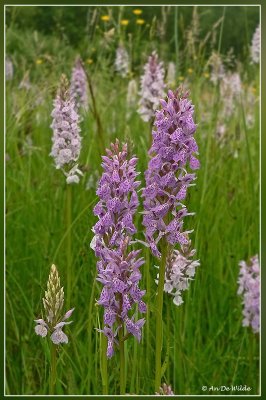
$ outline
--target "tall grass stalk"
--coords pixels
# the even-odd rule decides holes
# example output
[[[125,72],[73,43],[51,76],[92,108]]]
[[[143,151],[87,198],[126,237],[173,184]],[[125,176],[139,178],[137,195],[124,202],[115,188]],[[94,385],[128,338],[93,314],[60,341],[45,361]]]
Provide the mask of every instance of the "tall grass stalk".
[[[86,74],[88,83],[89,91],[91,97],[92,105],[92,112],[96,122],[97,127],[97,131],[99,139],[99,144],[100,154],[103,154],[105,148],[104,139],[104,135],[103,128],[99,112],[98,111],[95,96],[93,87],[91,79],[89,74],[85,70]]]

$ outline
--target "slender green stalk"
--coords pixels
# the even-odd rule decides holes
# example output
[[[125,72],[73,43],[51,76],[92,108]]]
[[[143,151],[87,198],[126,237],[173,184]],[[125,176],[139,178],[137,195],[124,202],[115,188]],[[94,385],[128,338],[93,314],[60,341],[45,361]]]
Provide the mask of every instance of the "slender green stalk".
[[[224,5],[223,10],[222,21],[219,35],[218,50],[219,55],[221,51],[222,38],[223,34],[224,23],[225,17],[226,8]]]
[[[159,277],[157,297],[157,305],[156,312],[157,310],[156,321],[156,338],[155,361],[155,365],[156,369],[155,374],[155,392],[159,392],[159,388],[161,383],[161,357],[163,338],[163,323],[162,319],[163,299],[164,282],[165,278],[165,273],[167,253],[167,242],[164,237],[162,241],[162,251],[161,262],[159,272]]]
[[[126,379],[125,378],[125,353],[124,344],[123,331],[124,331],[123,327],[122,327],[119,332],[119,342],[120,360],[120,394],[123,395],[125,394]]]
[[[92,286],[90,299],[88,317],[88,332],[87,330],[88,338],[88,389],[87,393],[91,393],[91,388],[93,376],[92,370],[93,366],[91,360],[91,355],[93,350],[92,347],[92,338],[93,324],[94,322],[92,321],[93,311],[92,311],[94,303],[95,295],[94,297],[96,279],[93,279],[93,284]]]
[[[171,335],[170,326],[170,309],[171,305],[170,301],[173,299],[168,298],[167,301],[167,352],[165,353],[169,355],[168,367],[166,373],[167,371],[167,381],[170,382],[170,363],[170,340],[172,339]]]
[[[57,364],[56,355],[56,345],[52,344],[51,345],[51,361],[50,378],[49,394],[52,395],[56,394],[55,393],[56,377],[56,362]]]
[[[148,306],[147,306],[145,330],[146,328],[146,355],[147,371],[150,371],[149,367],[150,365],[150,306],[149,308],[150,300],[151,284],[150,263],[150,250],[151,249],[147,248],[146,253],[146,264],[145,268],[146,278],[147,302]]]
[[[108,387],[107,362],[106,352],[107,348],[107,340],[106,336],[102,335],[102,374],[103,393],[103,395],[107,395],[108,393]]]
[[[138,344],[136,340],[134,340],[133,360],[132,367],[131,378],[130,389],[130,393],[136,393],[136,391],[134,392],[136,377],[137,368],[138,360]],[[146,345],[147,347],[147,344]]]
[[[93,114],[96,121],[97,126],[97,130],[99,141],[100,149],[100,153],[103,153],[105,147],[104,146],[104,141],[103,128],[100,116],[98,111],[92,83],[91,79],[89,74],[85,71],[88,83],[89,90],[92,102],[92,106],[91,109]]]
[[[72,252],[71,235],[72,213],[72,187],[71,185],[67,185],[66,200],[66,222],[67,226],[66,229],[68,233],[67,234],[67,307],[71,306],[70,305],[71,294],[72,288]]]

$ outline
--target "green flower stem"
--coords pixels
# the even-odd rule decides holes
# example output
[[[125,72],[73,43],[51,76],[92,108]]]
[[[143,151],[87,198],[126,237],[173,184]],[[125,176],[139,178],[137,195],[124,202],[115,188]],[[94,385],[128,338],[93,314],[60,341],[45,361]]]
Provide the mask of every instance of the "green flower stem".
[[[97,126],[97,131],[99,140],[100,150],[100,154],[102,154],[103,153],[105,148],[104,141],[103,127],[101,121],[100,115],[98,111],[92,83],[90,75],[85,71],[86,73],[89,89],[90,94],[92,102],[92,106],[91,109],[93,113]]]
[[[124,348],[123,325],[119,332],[119,341],[120,359],[120,394],[123,395],[125,394],[125,385],[126,387],[125,380],[126,382],[125,375],[125,353]]]
[[[67,186],[66,199],[66,216],[67,244],[67,307],[71,306],[70,305],[71,294],[72,288],[72,252],[71,235],[72,213],[72,186],[68,184]]]
[[[56,377],[56,365],[57,361],[56,356],[56,345],[52,344],[51,345],[51,361],[50,378],[49,394],[52,395],[56,394],[55,393]]]
[[[151,285],[150,264],[150,250],[148,247],[146,250],[146,268],[145,266],[146,277],[147,303],[148,303],[146,315],[146,322],[145,326],[146,332],[146,355],[147,371],[150,371],[150,350],[151,346],[150,341],[150,306],[149,308],[150,301]]]
[[[107,337],[104,335],[102,335],[102,377],[103,391],[103,395],[107,395],[108,393],[108,382],[107,365],[107,359],[106,355],[107,345]]]
[[[162,249],[161,262],[159,272],[159,278],[157,295],[156,320],[156,338],[155,361],[155,369],[156,367],[155,376],[155,392],[159,392],[159,388],[161,384],[161,357],[163,338],[163,325],[162,320],[163,298],[164,284],[167,253],[168,248],[167,247],[167,242],[164,237],[162,241]]]
[[[136,391],[134,392],[135,387],[136,387],[135,383],[136,379],[137,368],[138,360],[138,344],[136,340],[134,340],[133,360],[132,367],[130,389],[130,393],[136,393]],[[137,317],[136,318],[137,320]]]

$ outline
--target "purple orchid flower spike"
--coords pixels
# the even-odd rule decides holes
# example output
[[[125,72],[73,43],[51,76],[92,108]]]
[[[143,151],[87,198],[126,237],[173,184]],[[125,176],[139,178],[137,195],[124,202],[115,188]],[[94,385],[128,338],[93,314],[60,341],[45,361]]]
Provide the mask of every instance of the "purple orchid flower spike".
[[[61,169],[65,176],[67,184],[71,184],[78,183],[82,174],[76,163],[79,157],[81,148],[81,140],[79,123],[80,119],[75,108],[75,102],[69,92],[69,86],[67,78],[62,74],[59,91],[54,101],[54,108],[51,114],[53,120],[51,126],[53,131],[52,142],[53,143],[50,155],[54,158],[56,169]]]
[[[72,72],[70,88],[70,92],[71,96],[74,100],[75,104],[75,110],[78,112],[80,108],[81,109],[88,110],[88,83],[86,73],[84,68],[83,63],[80,57],[77,57]]]
[[[122,341],[133,334],[139,342],[141,338],[141,329],[145,321],[144,319],[136,321],[134,314],[137,309],[139,313],[146,313],[146,306],[142,299],[146,290],[140,290],[139,285],[141,278],[140,268],[144,261],[140,254],[140,250],[128,250],[132,242],[132,237],[136,231],[133,218],[138,206],[138,198],[136,190],[141,182],[136,181],[138,174],[135,169],[137,161],[137,157],[128,158],[127,146],[123,145],[121,149],[118,140],[111,146],[111,150],[107,150],[107,156],[102,157],[103,161],[102,166],[104,170],[97,191],[99,201],[94,208],[94,214],[99,218],[93,229],[95,236],[91,244],[99,260],[97,264],[98,273],[97,280],[102,283],[103,287],[97,303],[104,307],[104,328],[100,331],[108,338],[107,355],[108,359],[113,356],[117,342],[117,335]]]
[[[156,111],[152,134],[153,140],[149,153],[151,157],[145,175],[146,185],[142,194],[144,201],[143,225],[145,226],[145,235],[146,241],[154,256],[160,258],[160,263],[157,296],[155,367],[155,391],[159,390],[162,375],[161,364],[161,354],[163,334],[162,318],[163,302],[163,293],[165,285],[165,276],[167,259],[177,243],[181,247],[189,244],[189,236],[190,230],[183,230],[184,218],[189,214],[183,202],[186,198],[188,189],[196,178],[195,173],[188,173],[187,169],[195,170],[199,168],[199,162],[197,158],[198,148],[194,135],[197,127],[193,119],[194,108],[188,97],[188,93],[184,93],[182,89],[178,89],[174,92],[169,90],[166,100],[161,99],[161,108]],[[177,291],[176,302],[180,304],[180,297]]]
[[[141,79],[141,85],[139,105],[138,113],[140,114],[142,119],[146,122],[153,120],[155,111],[158,107],[160,102],[160,98],[164,96],[165,83],[164,82],[165,72],[162,61],[161,63],[156,52],[157,51],[153,51],[144,67],[144,73]]]
[[[143,191],[144,205],[144,209],[143,224],[146,229],[146,240],[150,247],[153,254],[157,257],[161,256],[160,252],[158,248],[158,244],[163,237],[166,237],[167,242],[172,246],[178,243],[182,245],[188,244],[188,235],[190,231],[183,231],[183,220],[185,216],[190,215],[183,203],[186,197],[188,188],[196,178],[195,173],[188,173],[186,169],[187,165],[193,170],[199,169],[199,162],[195,156],[198,152],[198,147],[194,137],[196,126],[193,120],[194,107],[188,99],[188,93],[182,93],[181,89],[177,89],[175,93],[169,90],[167,100],[161,100],[162,109],[156,112],[153,134],[153,142],[149,152],[152,157],[145,173],[146,186]]]

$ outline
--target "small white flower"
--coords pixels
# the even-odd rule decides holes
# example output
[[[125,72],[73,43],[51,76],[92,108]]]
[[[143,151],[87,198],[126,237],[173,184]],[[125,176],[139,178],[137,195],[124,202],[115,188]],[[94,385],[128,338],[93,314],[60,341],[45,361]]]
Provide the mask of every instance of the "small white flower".
[[[66,334],[61,330],[63,329],[58,328],[52,333],[51,338],[52,342],[55,344],[66,343],[67,345],[68,341],[68,338]]]
[[[77,183],[75,184],[79,183],[79,179],[80,180],[78,176],[76,175],[71,175],[67,177],[66,182],[68,184],[72,184]]]
[[[178,295],[176,296],[174,296],[173,303],[178,306],[182,304],[183,302],[182,297]]]
[[[68,184],[79,183],[80,178],[79,177],[78,175],[83,176],[83,175],[82,171],[78,169],[78,164],[77,164],[67,173],[65,173],[66,178],[67,176],[66,183]]]
[[[166,293],[170,293],[173,289],[173,286],[171,282],[169,281],[170,282],[165,282],[164,286],[164,290]]]
[[[47,328],[43,325],[41,324],[37,324],[35,327],[35,333],[40,336],[42,337],[46,337],[46,336],[48,332]]]

